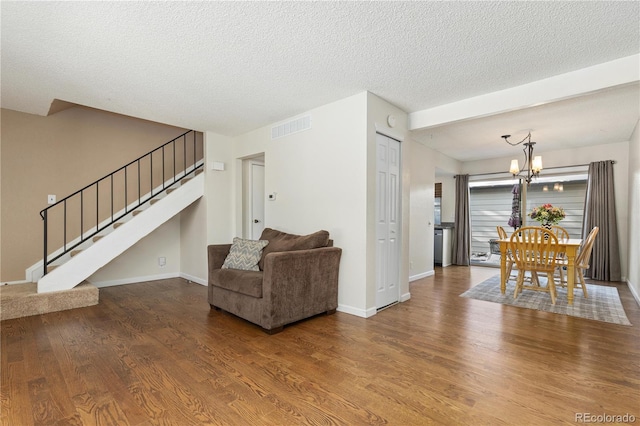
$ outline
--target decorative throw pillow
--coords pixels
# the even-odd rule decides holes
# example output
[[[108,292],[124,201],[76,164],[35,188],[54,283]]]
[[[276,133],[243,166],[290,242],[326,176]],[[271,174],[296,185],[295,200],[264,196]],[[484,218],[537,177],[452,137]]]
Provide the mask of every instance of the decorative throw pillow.
[[[321,230],[309,235],[302,235],[291,234],[269,228],[265,228],[262,233],[260,240],[269,240],[269,246],[263,250],[259,265],[259,269],[264,271],[264,264],[266,255],[272,252],[276,252],[313,249],[327,246],[329,242],[329,233],[325,230]]]
[[[248,240],[235,237],[233,241],[230,251],[225,260],[221,268],[224,269],[233,269],[253,271],[259,271],[258,263],[261,258],[263,248],[269,244],[269,241],[265,240]]]

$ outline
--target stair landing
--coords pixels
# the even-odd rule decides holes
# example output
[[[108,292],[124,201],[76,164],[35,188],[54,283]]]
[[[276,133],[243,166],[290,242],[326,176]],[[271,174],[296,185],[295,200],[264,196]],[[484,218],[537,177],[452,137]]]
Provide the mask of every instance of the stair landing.
[[[45,293],[37,293],[37,283],[16,284],[0,286],[0,320],[4,320],[18,318],[83,307],[97,305],[99,298],[99,289],[88,282],[84,282],[79,285],[69,290],[58,291]]]

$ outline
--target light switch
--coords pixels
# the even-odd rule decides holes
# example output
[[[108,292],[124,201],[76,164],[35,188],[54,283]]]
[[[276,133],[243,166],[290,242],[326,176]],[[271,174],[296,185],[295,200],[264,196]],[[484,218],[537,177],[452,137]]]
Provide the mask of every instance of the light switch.
[[[225,164],[224,162],[220,162],[214,161],[210,163],[210,166],[211,170],[218,171],[224,171],[225,169]]]

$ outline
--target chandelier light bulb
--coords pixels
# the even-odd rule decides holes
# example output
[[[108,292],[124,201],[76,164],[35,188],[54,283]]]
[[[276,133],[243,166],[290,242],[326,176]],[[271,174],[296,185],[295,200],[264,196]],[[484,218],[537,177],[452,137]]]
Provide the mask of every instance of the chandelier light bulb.
[[[510,171],[513,175],[517,175],[520,171],[518,161],[517,159],[513,159],[512,161],[511,159]]]
[[[535,156],[533,160],[532,167],[532,171],[536,173],[539,173],[542,169],[542,160],[541,156]]]

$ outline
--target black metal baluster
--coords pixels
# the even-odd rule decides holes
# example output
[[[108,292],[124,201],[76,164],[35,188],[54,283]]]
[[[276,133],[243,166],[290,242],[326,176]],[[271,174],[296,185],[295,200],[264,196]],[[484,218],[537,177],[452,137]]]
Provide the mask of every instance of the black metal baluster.
[[[114,195],[113,176],[113,172],[111,175],[111,222],[113,222],[114,212]]]
[[[150,154],[150,191],[151,197],[153,194],[153,150]]]
[[[67,199],[64,199],[63,206],[63,247],[65,252],[66,252],[66,248],[67,230],[67,219],[66,215],[67,211]]]
[[[99,208],[99,181],[97,181],[96,184],[96,230],[98,229],[99,225],[99,212],[98,214]]]
[[[163,144],[162,149],[162,190],[166,189],[165,188],[165,147]]]
[[[125,214],[129,213],[128,212],[128,171],[126,166],[124,170],[125,171],[124,196],[124,206]]]
[[[80,193],[80,213],[81,219],[80,217],[81,225],[81,235],[83,234],[84,230],[83,220],[84,216],[83,209],[83,190],[81,190]]]
[[[140,164],[140,160],[139,158],[137,163],[138,169],[138,198],[140,204],[141,194],[141,177]]]
[[[44,238],[43,261],[43,276],[47,275],[48,269],[47,258],[48,234],[47,236],[48,230],[48,219],[47,217],[48,209],[44,209],[42,213],[43,213],[42,218],[43,216],[44,226]]]

